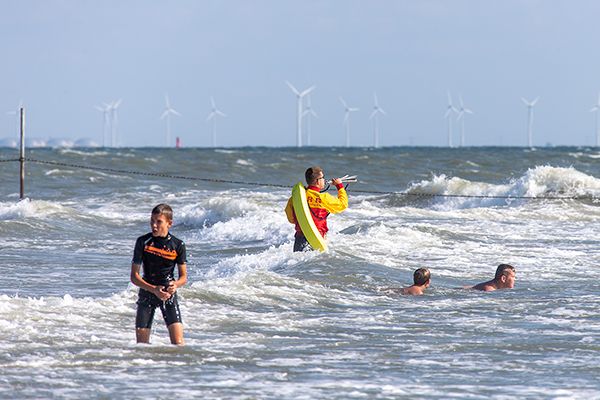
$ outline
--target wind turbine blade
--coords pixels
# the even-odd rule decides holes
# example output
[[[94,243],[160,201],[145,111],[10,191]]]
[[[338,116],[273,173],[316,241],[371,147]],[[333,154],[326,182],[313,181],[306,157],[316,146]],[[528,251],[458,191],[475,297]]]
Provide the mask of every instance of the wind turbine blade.
[[[211,95],[210,99],[211,105],[214,110],[216,107],[215,102],[213,97]]]
[[[182,116],[179,112],[171,108],[169,111],[173,114],[177,116]]]
[[[339,99],[345,109],[349,108],[348,107],[346,103],[342,97],[339,97]]]
[[[122,99],[117,100],[115,103],[114,101],[113,108],[115,109],[119,107],[122,102]]]
[[[535,101],[534,99],[533,102],[532,101],[531,106],[536,106],[534,105],[538,102],[539,98],[540,97],[536,97]]]
[[[374,91],[374,102],[375,108],[376,108],[380,107],[378,105],[378,99],[376,94]]]
[[[166,110],[161,114],[160,119],[162,119],[166,118],[169,114],[169,110]]]
[[[101,112],[105,112],[106,110],[103,108],[99,106],[94,106],[95,109]]]
[[[169,100],[168,94],[165,94],[165,98],[166,106],[167,109],[171,108]]]
[[[225,117],[227,117],[227,115],[219,110],[216,110],[215,113],[220,116]]]
[[[444,115],[444,118],[448,118],[451,113],[452,113],[453,109],[450,107],[448,107],[447,110]]]
[[[459,100],[460,108],[463,109],[464,107],[463,98],[462,100],[462,96],[463,95],[459,94]]]
[[[345,113],[343,121],[343,125],[348,123],[349,118],[349,114],[350,114],[348,110]]]
[[[300,96],[300,93],[290,82],[286,81],[285,82],[289,87],[292,91],[292,92],[298,96]]]
[[[215,112],[211,112],[211,114],[210,112],[206,120],[207,121],[209,121],[213,119],[215,115]]]
[[[451,105],[452,105],[452,100],[451,95],[449,91],[447,91],[448,104]]]
[[[351,112],[359,111],[359,108],[348,108],[348,111]]]
[[[378,109],[375,109],[371,114],[369,118],[370,119],[371,119],[376,116],[377,112],[378,114]]]
[[[590,112],[594,112],[598,110],[599,108],[600,110],[600,107],[598,106],[594,106],[590,111]]]
[[[474,112],[472,110],[468,109],[464,108],[466,109],[463,109],[464,112],[470,114],[474,114]]]
[[[521,99],[525,105],[530,106],[530,104],[526,99],[522,97]]]
[[[316,87],[317,86],[311,86],[311,87],[307,89],[302,92],[301,92],[299,96],[302,97],[303,97],[313,91]]]
[[[378,108],[378,111],[384,115],[388,115],[387,114],[382,108]]]
[[[456,119],[457,121],[461,120],[462,116],[463,118],[464,112],[462,109],[458,114],[457,118]]]

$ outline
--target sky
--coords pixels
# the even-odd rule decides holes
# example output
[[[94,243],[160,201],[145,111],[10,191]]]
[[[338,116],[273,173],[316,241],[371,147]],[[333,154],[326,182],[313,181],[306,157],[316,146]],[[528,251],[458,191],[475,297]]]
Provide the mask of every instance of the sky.
[[[448,141],[446,113],[449,92],[456,107],[460,96],[472,114],[465,115],[465,146],[527,146],[527,109],[521,98],[539,100],[534,108],[533,144],[592,146],[596,140],[596,114],[590,111],[600,99],[599,2],[595,0],[155,0],[0,0],[0,139],[18,138],[15,115],[7,114],[23,102],[26,112],[28,138],[87,138],[103,143],[103,114],[94,107],[120,99],[117,132],[121,146],[166,146],[165,94],[180,116],[171,116],[171,147],[178,136],[185,147],[212,146],[211,95],[224,116],[217,119],[217,146],[296,146],[296,98],[285,82],[289,81],[301,91],[315,85],[310,103],[317,116],[310,119],[310,143],[317,146],[345,146],[344,110],[339,97],[358,110],[350,115],[350,145],[371,147],[374,142],[374,93],[386,114],[378,116],[380,146],[446,146]],[[459,145],[460,127],[454,113],[452,142]],[[303,131],[303,144],[307,144],[307,131]]]

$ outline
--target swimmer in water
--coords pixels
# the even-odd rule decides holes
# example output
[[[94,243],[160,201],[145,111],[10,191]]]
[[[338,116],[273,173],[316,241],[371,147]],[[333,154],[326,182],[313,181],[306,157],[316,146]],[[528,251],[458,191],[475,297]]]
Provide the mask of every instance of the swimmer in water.
[[[511,289],[514,287],[516,276],[516,271],[514,267],[508,264],[500,264],[497,268],[494,279],[484,282],[478,284],[468,288],[483,291],[492,291],[500,289]]]

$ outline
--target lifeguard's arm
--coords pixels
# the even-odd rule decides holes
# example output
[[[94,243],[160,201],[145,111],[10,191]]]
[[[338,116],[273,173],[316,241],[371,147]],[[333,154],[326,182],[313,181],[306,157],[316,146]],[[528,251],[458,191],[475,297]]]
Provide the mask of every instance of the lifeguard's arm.
[[[163,290],[163,286],[156,285],[152,285],[147,282],[141,277],[140,272],[141,266],[140,264],[132,263],[130,279],[133,284],[147,291],[152,293],[160,299],[164,301],[169,299],[171,295],[167,292]]]
[[[332,213],[339,213],[345,210],[348,206],[348,196],[346,191],[343,185],[344,184],[340,182],[336,184],[338,192],[337,198],[325,192],[321,198],[323,207],[328,211]]]
[[[176,292],[179,287],[181,287],[186,284],[187,280],[187,267],[185,263],[181,263],[183,264],[177,264],[178,268],[178,279],[170,283],[169,288],[168,286],[167,292],[172,295]]]
[[[295,224],[296,222],[296,220],[294,212],[292,199],[291,196],[287,203],[285,210],[285,211],[287,218],[290,223]]]

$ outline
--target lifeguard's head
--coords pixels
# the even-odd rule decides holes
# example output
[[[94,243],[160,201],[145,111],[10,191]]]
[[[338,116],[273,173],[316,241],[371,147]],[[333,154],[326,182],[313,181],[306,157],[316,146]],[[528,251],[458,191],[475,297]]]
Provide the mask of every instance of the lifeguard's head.
[[[306,183],[310,186],[316,186],[320,188],[320,189],[324,188],[325,184],[324,174],[322,168],[318,166],[313,166],[306,169],[305,175]]]
[[[425,285],[429,287],[430,279],[430,271],[426,268],[420,268],[416,270],[415,271],[413,276],[414,278],[414,285],[421,286]]]

